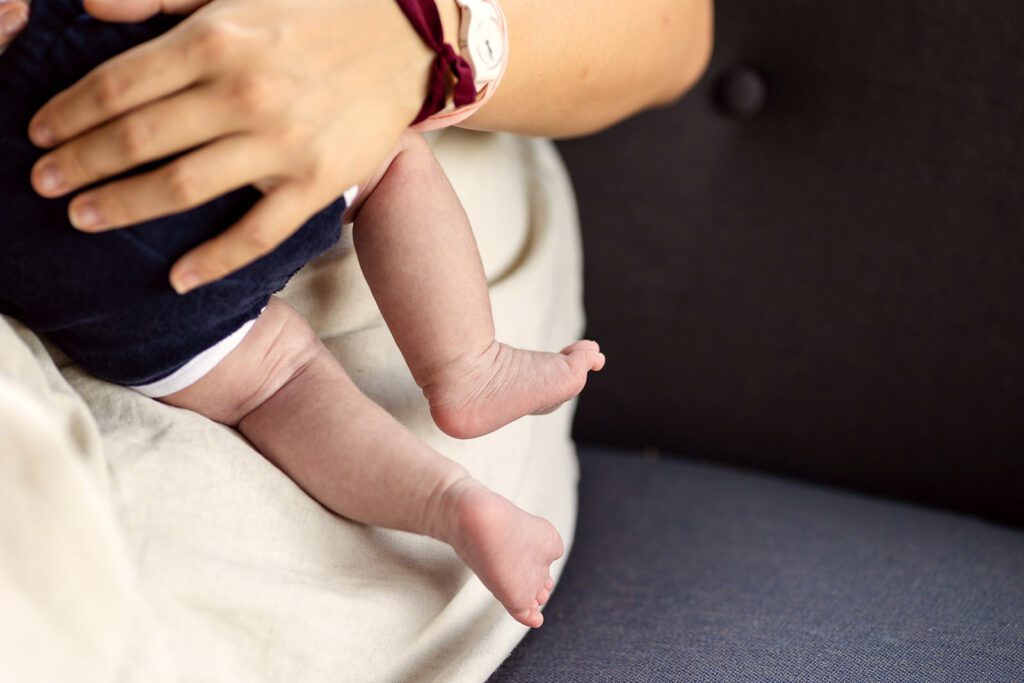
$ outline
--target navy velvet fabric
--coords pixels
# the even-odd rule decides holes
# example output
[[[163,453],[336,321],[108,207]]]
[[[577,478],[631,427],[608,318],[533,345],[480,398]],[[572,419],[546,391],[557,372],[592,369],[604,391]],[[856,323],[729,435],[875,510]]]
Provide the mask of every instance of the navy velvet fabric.
[[[725,468],[629,452],[582,448],[579,523],[570,559],[546,609],[543,628],[529,634],[493,678],[492,682],[619,683],[665,681],[752,683],[773,682],[824,683],[858,681],[913,683],[1011,682],[1024,680],[1024,532],[969,517]]]
[[[70,226],[66,214],[70,198],[55,200],[40,198],[29,185],[30,170],[41,154],[27,139],[27,124],[40,106],[105,60],[172,28],[180,19],[162,16],[141,24],[117,25],[97,21],[86,15],[79,0],[43,0],[33,4],[31,24],[0,58],[0,312],[19,318],[36,331],[46,334],[75,361],[97,376],[120,384],[144,384],[163,378],[258,315],[268,301],[302,265],[338,241],[345,202],[340,198],[315,216],[273,253],[227,278],[180,297],[168,284],[168,272],[177,257],[236,222],[261,197],[254,188],[241,189],[186,213],[103,234],[81,234]]]

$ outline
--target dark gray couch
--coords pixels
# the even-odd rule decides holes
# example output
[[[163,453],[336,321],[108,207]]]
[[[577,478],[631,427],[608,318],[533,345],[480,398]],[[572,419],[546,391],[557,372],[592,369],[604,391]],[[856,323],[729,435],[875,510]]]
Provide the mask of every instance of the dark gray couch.
[[[582,398],[575,432],[581,447],[580,515],[577,542],[541,630],[529,634],[492,681],[1024,681],[1024,217],[1024,3],[1019,1],[718,0],[715,57],[701,85],[677,106],[643,115],[600,135],[560,144],[578,187],[586,251],[589,334],[602,342],[610,361]]]

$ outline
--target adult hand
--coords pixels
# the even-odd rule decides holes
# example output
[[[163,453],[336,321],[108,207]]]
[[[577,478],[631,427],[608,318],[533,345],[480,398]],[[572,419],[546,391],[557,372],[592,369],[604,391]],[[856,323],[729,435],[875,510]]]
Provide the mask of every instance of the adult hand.
[[[0,47],[7,45],[23,30],[27,23],[29,11],[26,3],[20,0],[0,0]]]
[[[373,174],[423,103],[432,56],[394,2],[375,0],[198,0],[88,0],[86,6],[93,15],[109,20],[139,20],[158,11],[197,11],[168,33],[110,60],[46,104],[31,121],[28,135],[36,145],[53,150],[39,160],[32,172],[33,186],[44,196],[57,197],[174,153],[189,152],[147,173],[102,185],[73,198],[69,211],[72,225],[90,233],[122,227],[192,208],[239,187],[257,183],[266,194],[237,224],[182,257],[171,270],[171,283],[181,293],[224,276],[269,252],[342,192]]]

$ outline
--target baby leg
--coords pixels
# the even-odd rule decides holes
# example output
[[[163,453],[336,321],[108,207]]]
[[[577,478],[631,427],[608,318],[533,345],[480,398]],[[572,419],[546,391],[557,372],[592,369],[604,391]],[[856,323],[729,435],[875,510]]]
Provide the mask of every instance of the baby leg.
[[[549,522],[529,514],[472,479],[461,466],[434,451],[361,393],[295,310],[273,297],[267,308],[239,346],[196,384],[160,400],[193,410],[239,430],[265,456],[319,502],[344,517],[367,524],[428,535],[449,544],[518,622],[537,628],[544,620],[538,608],[545,603],[553,586],[549,565],[564,553],[561,537]]]
[[[444,432],[463,439],[483,435],[527,414],[548,412],[581,391],[589,371],[603,368],[604,358],[595,342],[580,341],[557,353],[524,351],[496,342],[484,272],[466,213],[428,146],[419,135],[407,133],[400,142],[400,149],[382,178],[358,210],[353,231],[358,259],[380,309],[417,382],[428,399],[434,420]]]

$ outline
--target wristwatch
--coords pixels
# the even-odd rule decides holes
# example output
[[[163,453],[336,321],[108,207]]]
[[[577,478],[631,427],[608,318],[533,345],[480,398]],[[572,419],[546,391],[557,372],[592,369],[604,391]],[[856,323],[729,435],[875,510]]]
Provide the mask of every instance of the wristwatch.
[[[460,53],[472,68],[477,99],[472,103],[457,108],[449,98],[446,108],[409,127],[414,131],[425,132],[455,125],[468,118],[479,109],[493,96],[501,81],[508,63],[509,46],[507,24],[499,0],[455,0],[460,10],[459,43]]]
[[[484,87],[498,79],[503,69],[503,58],[507,49],[504,19],[497,4],[488,0],[456,0],[461,12],[459,40],[463,56],[473,68],[475,85],[477,92],[482,91]]]

